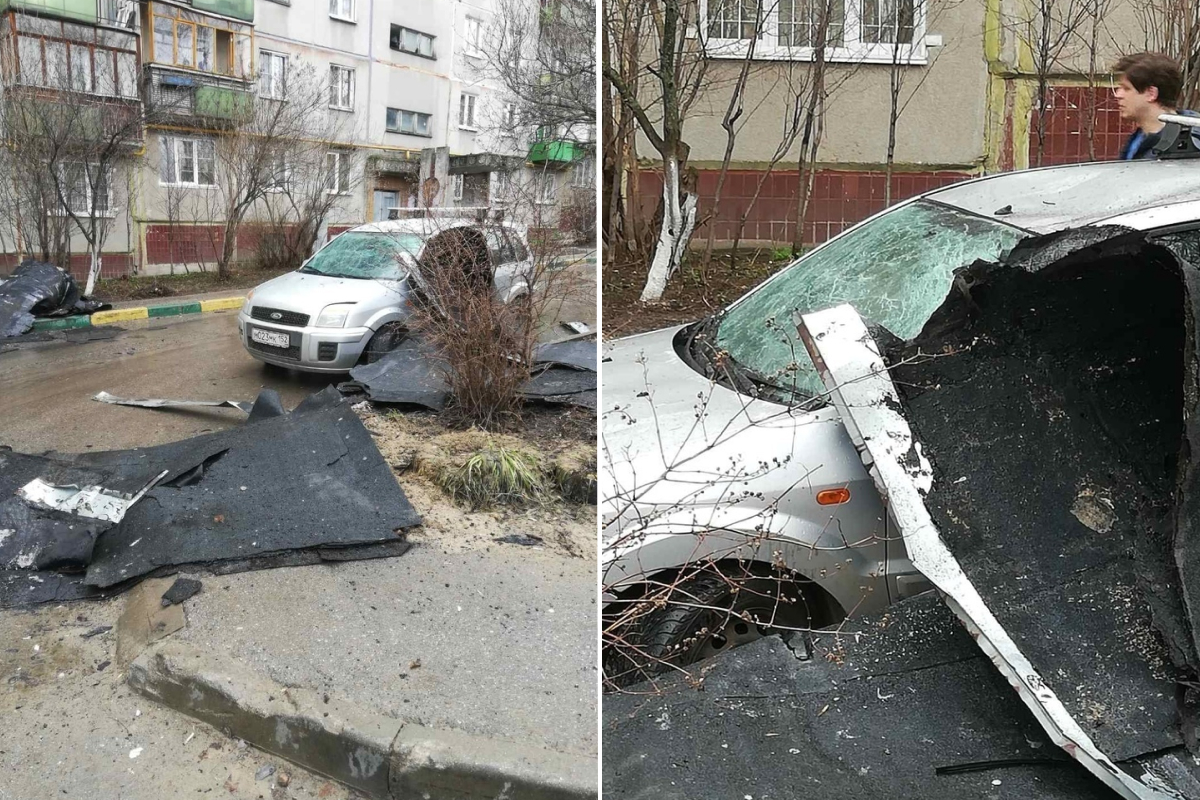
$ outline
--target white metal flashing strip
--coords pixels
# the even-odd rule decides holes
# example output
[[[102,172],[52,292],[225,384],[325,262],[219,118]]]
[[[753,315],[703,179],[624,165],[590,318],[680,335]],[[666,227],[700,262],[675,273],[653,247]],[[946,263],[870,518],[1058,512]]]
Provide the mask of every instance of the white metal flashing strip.
[[[90,486],[82,488],[74,485],[56,486],[37,478],[20,488],[17,494],[31,504],[81,517],[117,523],[121,521],[129,509],[169,472],[163,471],[131,497],[109,492],[101,486]]]
[[[1010,683],[1055,744],[1122,797],[1132,800],[1177,800],[1176,796],[1148,786],[1115,765],[1090,739],[992,613],[942,539],[922,499],[932,486],[932,471],[901,412],[900,400],[877,346],[857,312],[849,304],[802,316],[798,330],[832,399],[901,532],[913,565],[936,586],[953,612],[962,620],[980,647]]]

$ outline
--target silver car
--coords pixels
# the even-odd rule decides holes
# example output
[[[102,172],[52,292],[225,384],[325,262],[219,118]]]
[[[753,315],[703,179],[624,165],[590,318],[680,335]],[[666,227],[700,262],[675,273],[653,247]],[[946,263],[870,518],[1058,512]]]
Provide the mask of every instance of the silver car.
[[[392,348],[400,339],[411,311],[410,300],[421,287],[420,263],[427,249],[439,236],[456,235],[486,251],[494,293],[506,303],[528,295],[532,261],[525,237],[515,225],[490,222],[482,226],[471,219],[439,218],[384,221],[363,225],[338,235],[294,272],[272,279],[250,291],[238,318],[239,332],[249,355],[269,364],[313,372],[343,372]]]
[[[979,260],[1004,261],[1017,244],[1052,254],[1065,245],[1053,235],[1076,236],[1085,247],[1094,227],[1116,225],[1142,231],[1200,221],[1200,160],[1077,165],[997,175],[942,188],[891,207],[816,248],[714,316],[704,321],[613,341],[604,351],[600,492],[602,503],[606,646],[626,655],[606,662],[608,668],[655,672],[653,661],[691,662],[777,629],[832,624],[847,616],[870,612],[930,587],[914,568],[887,512],[797,333],[796,315],[848,302],[864,317],[904,340],[917,335],[952,289],[955,270]]]

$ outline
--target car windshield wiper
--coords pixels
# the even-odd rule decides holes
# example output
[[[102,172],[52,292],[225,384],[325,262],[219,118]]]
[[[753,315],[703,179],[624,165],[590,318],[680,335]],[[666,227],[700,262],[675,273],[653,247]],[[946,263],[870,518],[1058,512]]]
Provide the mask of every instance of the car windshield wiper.
[[[299,271],[306,274],[311,274],[326,277],[330,277],[352,279],[364,279],[364,276],[332,272],[328,272],[310,269],[306,267],[302,267]]]

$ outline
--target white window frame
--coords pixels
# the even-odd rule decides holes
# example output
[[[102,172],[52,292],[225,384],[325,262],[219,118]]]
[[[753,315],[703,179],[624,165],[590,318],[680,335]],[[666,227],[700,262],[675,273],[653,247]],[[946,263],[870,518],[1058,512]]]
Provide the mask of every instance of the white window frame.
[[[423,58],[436,60],[436,36],[399,24],[392,24],[389,30],[389,49]],[[413,34],[417,37],[417,49],[405,48],[405,32]],[[421,45],[422,41],[428,41],[429,53],[421,53]],[[391,47],[392,28],[397,31],[396,42],[396,47]]]
[[[329,0],[329,17],[340,21],[356,23],[356,0]]]
[[[356,70],[352,67],[336,64],[330,64],[330,99],[329,108],[345,111],[354,111],[355,98]],[[340,100],[343,94],[342,89],[346,89],[344,93],[348,99],[345,104],[334,103],[334,92]],[[344,77],[345,83],[341,82]]]
[[[162,181],[160,171],[160,185],[203,188],[216,187],[217,160],[214,140],[203,137],[175,136],[165,137],[167,145],[172,148],[171,168],[171,180]],[[200,148],[202,143],[212,150],[212,183],[207,183],[200,182]],[[192,172],[193,180],[189,181],[181,180],[180,173],[181,154],[184,148],[190,149],[192,158]]]
[[[69,209],[66,204],[60,204],[54,213],[58,216],[69,216],[73,214],[77,217],[91,217],[94,202],[92,182],[91,176],[84,176],[84,189],[86,200],[84,209]],[[79,162],[62,162],[57,165],[58,171],[58,181],[65,197],[70,200],[70,188],[67,184],[66,170],[70,167],[84,166],[88,170],[98,168],[98,164]],[[102,211],[95,211],[95,218],[113,218],[117,215],[113,203],[112,180],[107,180],[106,185],[106,208]]]
[[[292,164],[285,154],[272,158],[271,169],[272,173],[264,183],[264,190],[270,193],[281,193],[290,189],[292,182]],[[273,178],[282,178],[275,182]]]
[[[458,129],[474,132],[478,132],[477,120],[479,100],[479,95],[466,92],[460,93],[459,116]]]
[[[829,45],[825,49],[825,59],[832,62],[884,64],[924,65],[928,63],[928,54],[925,42],[927,5],[930,0],[913,0],[914,10],[912,43],[871,43],[863,40],[863,3],[869,0],[844,0],[843,42],[840,46]],[[760,0],[765,11],[764,22],[754,49],[754,59],[766,61],[813,61],[816,48],[809,46],[783,46],[778,44],[780,0]],[[708,56],[715,59],[744,59],[749,51],[749,38],[723,38],[710,34],[709,8],[716,8],[718,0],[700,0],[700,17],[702,22],[698,27],[701,43]],[[870,0],[882,4],[890,0]],[[798,4],[803,0],[793,0]]]
[[[259,53],[259,80],[258,93],[260,97],[276,100],[286,100],[286,82],[288,62],[287,54],[260,48]],[[281,64],[278,74],[272,71],[271,66],[275,64]]]
[[[594,155],[590,153],[575,161],[572,167],[571,187],[578,189],[594,189],[596,185],[596,160]]]
[[[349,180],[344,186],[342,180],[343,172],[348,172],[352,164],[344,166],[345,162],[350,158],[350,154],[344,151],[327,151],[326,158],[326,163],[328,171],[326,178],[326,193],[332,195],[350,195]],[[330,157],[333,157],[332,168],[330,168]],[[330,178],[333,178],[333,187],[330,186]]]
[[[505,126],[511,130],[517,124],[517,119],[518,103],[510,101],[505,104],[505,116],[504,118]]]
[[[536,203],[540,205],[553,205],[557,203],[558,195],[557,177],[556,173],[548,170],[544,170],[539,174],[536,195]]]
[[[415,136],[426,138],[432,138],[432,115],[407,109],[392,108],[388,107],[386,112],[395,112],[397,123],[394,127],[387,124],[387,113],[385,113],[385,130],[390,133]],[[405,114],[411,115],[414,122],[413,130],[405,130],[403,123]],[[423,116],[426,121],[427,132],[423,133],[419,132],[417,124]]]
[[[452,199],[456,201],[462,201],[464,194],[465,175],[461,174],[452,174],[449,176]]]
[[[466,16],[465,21],[464,39],[465,43],[465,53],[470,56],[478,57],[483,55],[482,41],[483,33],[483,22],[480,18],[473,16]]]

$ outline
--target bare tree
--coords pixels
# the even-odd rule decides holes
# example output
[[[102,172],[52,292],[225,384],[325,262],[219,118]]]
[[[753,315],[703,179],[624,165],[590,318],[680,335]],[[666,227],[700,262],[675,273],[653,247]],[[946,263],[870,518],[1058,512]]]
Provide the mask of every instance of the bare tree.
[[[1146,49],[1165,53],[1176,59],[1183,71],[1183,89],[1180,100],[1181,107],[1195,108],[1200,102],[1200,5],[1193,0],[1143,0],[1134,6],[1144,34]]]
[[[297,196],[299,206],[310,221],[316,211],[322,220],[329,206],[319,200],[315,206],[308,200],[324,191],[334,195],[348,194],[354,174],[352,152],[329,151],[332,142],[328,135],[337,125],[330,122],[327,80],[310,65],[291,58],[282,85],[260,86],[259,96],[241,107],[230,126],[211,140],[211,157],[205,153],[203,169],[211,171],[203,179],[212,185],[199,204],[203,214],[215,223],[207,228],[219,275],[226,278],[235,255],[239,230],[253,210],[273,192],[284,191],[289,186],[289,170],[304,188]],[[162,157],[170,162],[176,156],[168,147]]]
[[[817,157],[823,139],[826,104],[828,97],[827,81],[828,75],[828,48],[840,41],[842,33],[841,25],[835,23],[835,12],[844,9],[843,0],[824,0],[815,9],[817,21],[813,35],[813,59],[808,89],[802,114],[803,124],[798,161],[799,188],[796,199],[796,223],[792,245],[793,256],[797,256],[803,251],[804,241],[803,237],[804,225],[814,182]]]
[[[124,175],[135,163],[135,149],[140,145],[146,117],[136,99],[122,100],[97,95],[91,87],[91,71],[70,73],[64,51],[63,59],[48,58],[36,85],[16,83],[7,87],[0,103],[0,129],[4,137],[3,174],[8,176],[0,190],[6,219],[17,228],[17,237],[44,259],[70,269],[72,236],[79,235],[87,247],[89,263],[84,295],[91,295],[102,268],[102,249],[114,225],[118,205],[129,206],[131,182]],[[18,74],[10,47],[4,49],[4,73],[12,77]]]
[[[688,32],[701,23],[697,0],[653,0],[643,4],[630,2],[613,4],[626,13],[645,14],[654,37],[646,43],[648,63],[643,65],[658,89],[653,101],[649,103],[615,66],[608,62],[603,67],[605,76],[639,124],[641,131],[658,153],[663,165],[663,191],[660,209],[661,217],[658,237],[641,300],[650,301],[660,299],[668,280],[681,264],[696,221],[697,196],[684,179],[691,147],[684,139],[683,122],[702,88],[707,88],[705,78],[708,61],[704,48],[704,36],[692,37]],[[625,30],[624,26],[614,25],[612,30]]]

